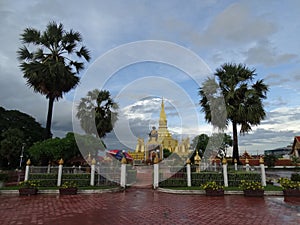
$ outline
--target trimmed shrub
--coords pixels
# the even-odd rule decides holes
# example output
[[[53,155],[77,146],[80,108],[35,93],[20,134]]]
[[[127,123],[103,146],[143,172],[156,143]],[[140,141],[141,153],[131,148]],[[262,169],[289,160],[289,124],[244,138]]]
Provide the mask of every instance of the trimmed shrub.
[[[291,180],[294,181],[300,181],[300,173],[295,173],[291,174]]]

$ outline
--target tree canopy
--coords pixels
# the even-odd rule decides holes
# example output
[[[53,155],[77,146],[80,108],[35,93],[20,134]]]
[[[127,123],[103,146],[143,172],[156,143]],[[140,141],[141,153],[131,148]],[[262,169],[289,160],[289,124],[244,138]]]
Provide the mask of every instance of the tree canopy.
[[[44,136],[45,130],[34,118],[28,115],[17,110],[7,110],[0,106],[0,144],[1,142],[0,151],[0,167],[5,168],[16,168],[19,164],[22,147],[24,148],[24,155],[28,154],[27,153],[27,149],[34,143],[38,141],[43,140]]]
[[[72,30],[66,31],[61,23],[51,22],[46,26],[46,30],[42,32],[34,28],[26,28],[21,35],[21,40],[24,45],[17,51],[21,69],[29,87],[33,88],[34,91],[46,96],[49,101],[46,128],[46,138],[50,138],[52,136],[51,131],[51,126],[53,106],[54,101],[63,97],[63,94],[68,92],[78,85],[80,77],[75,75],[84,69],[84,62],[76,60],[83,57],[86,61],[90,61],[90,54],[87,48],[81,44],[82,40],[81,34]]]
[[[100,138],[105,137],[107,133],[111,132],[115,123],[117,119],[117,112],[118,106],[111,97],[109,91],[105,90],[100,90],[96,89],[88,92],[86,97],[82,98],[78,106],[78,111],[76,115],[79,120],[80,120],[80,124],[82,128],[87,134],[91,134],[95,135]]]
[[[103,148],[99,142],[96,138],[89,135],[81,135],[70,132],[63,138],[57,138],[49,139],[35,143],[29,150],[30,157],[34,164],[47,165],[49,161],[52,162],[57,162],[62,158],[66,163],[74,157],[81,156],[85,157],[90,153],[93,157],[97,155],[97,150],[103,150]],[[79,145],[86,151],[80,151],[77,145]],[[75,140],[75,135],[77,136]]]
[[[255,83],[254,79],[256,75],[255,69],[250,69],[243,64],[225,63],[221,67],[216,69],[215,76],[214,78],[208,78],[199,89],[200,103],[202,110],[205,114],[205,120],[217,127],[223,129],[228,126],[229,122],[231,122],[233,131],[233,153],[232,158],[237,160],[239,164],[238,138],[237,129],[237,125],[241,125],[240,133],[244,134],[250,131],[252,126],[260,125],[261,120],[265,119],[265,111],[263,105],[263,99],[266,99],[268,88],[263,79],[257,80]],[[225,105],[224,109],[220,107],[223,103]]]
[[[218,134],[213,134],[209,136],[205,134],[200,134],[193,138],[191,145],[191,147],[195,150],[191,156],[191,161],[193,162],[197,150],[199,155],[201,157],[202,157],[206,154],[207,156],[207,151],[213,151],[213,155],[215,155],[221,158],[225,156],[227,152],[227,148],[232,145],[232,140],[231,136],[225,133],[222,133]]]

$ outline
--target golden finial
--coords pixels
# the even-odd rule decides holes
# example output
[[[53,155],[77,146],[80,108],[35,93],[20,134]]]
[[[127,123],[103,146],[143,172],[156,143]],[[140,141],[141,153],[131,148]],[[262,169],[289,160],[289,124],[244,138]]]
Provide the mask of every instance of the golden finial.
[[[225,157],[222,159],[222,164],[225,164],[223,165],[227,164],[227,161]]]
[[[246,165],[247,164],[249,164],[249,161],[247,157],[245,160]]]
[[[59,161],[59,165],[63,165],[64,164],[64,160],[61,158]]]
[[[125,157],[123,157],[121,161],[122,164],[127,164],[127,161]]]
[[[29,165],[31,164],[31,160],[29,158],[26,163],[26,165],[30,166]]]
[[[191,164],[191,162],[189,158],[186,160],[186,164]]]
[[[92,165],[95,165],[96,163],[96,161],[94,157],[91,162]]]
[[[201,161],[201,157],[199,155],[197,150],[196,149],[196,154],[194,158],[195,163],[196,162],[200,162]]]
[[[263,157],[260,157],[259,162],[260,164],[264,164],[264,160]]]

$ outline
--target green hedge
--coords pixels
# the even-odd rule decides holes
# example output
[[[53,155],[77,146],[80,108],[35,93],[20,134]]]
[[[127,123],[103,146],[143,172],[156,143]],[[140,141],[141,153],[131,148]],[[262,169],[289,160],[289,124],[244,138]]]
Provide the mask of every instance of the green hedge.
[[[76,182],[77,186],[80,187],[85,187],[90,186],[90,174],[63,174],[62,177],[62,184],[66,181],[72,181]],[[31,174],[29,178],[31,180],[39,180],[40,182],[40,186],[43,187],[53,187],[57,186],[57,174]],[[95,185],[104,186],[114,186],[119,185],[116,183],[108,180],[104,177],[101,175],[95,174]]]
[[[239,172],[235,173],[228,173],[228,186],[238,186],[240,185],[240,181],[243,180],[252,181],[256,181],[260,182],[261,180],[261,175],[260,173],[246,172]]]
[[[187,181],[186,172],[183,172],[183,170],[179,170],[179,171],[170,177],[166,179],[159,182],[159,186],[162,187],[183,187],[187,186]],[[160,178],[162,179],[162,173],[159,174]]]
[[[39,185],[42,187],[53,187],[57,186],[57,174],[30,174],[29,176],[29,180],[39,180]]]
[[[0,173],[0,181],[6,182],[8,179],[8,174],[6,173]]]
[[[300,173],[295,173],[291,174],[291,180],[294,181],[300,181]]]
[[[202,172],[200,173],[193,173],[191,174],[192,186],[200,186],[205,183],[211,181],[216,181],[218,184],[223,185],[223,175],[222,173],[214,172]]]
[[[191,180],[192,186],[200,186],[205,183],[211,181],[216,181],[219,185],[224,185],[224,181],[223,174],[219,172],[203,172],[199,173],[192,173],[191,176]],[[241,172],[228,173],[228,185],[230,186],[234,186],[236,187],[240,185],[240,181],[242,180],[261,181],[261,176],[259,173],[247,172],[243,172],[245,171]],[[187,182],[186,173],[179,172],[167,179],[160,182],[159,185],[161,187],[180,187],[187,186]],[[163,174],[160,174],[160,178],[161,176]]]

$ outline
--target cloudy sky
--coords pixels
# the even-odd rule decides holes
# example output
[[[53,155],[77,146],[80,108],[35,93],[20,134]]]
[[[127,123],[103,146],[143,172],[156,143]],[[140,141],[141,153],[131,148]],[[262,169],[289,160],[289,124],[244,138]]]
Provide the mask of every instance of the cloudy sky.
[[[159,110],[162,96],[164,96],[170,131],[179,138],[190,137],[203,133],[210,134],[215,130],[204,121],[204,115],[200,112],[198,92],[199,85],[221,65],[226,62],[244,63],[251,68],[256,68],[257,79],[264,79],[270,89],[267,99],[264,103],[267,114],[266,119],[249,134],[239,137],[240,151],[263,152],[263,150],[286,146],[292,142],[295,135],[299,135],[300,103],[299,93],[300,65],[299,61],[300,49],[299,39],[300,21],[300,4],[299,0],[275,1],[231,1],[227,0],[179,1],[173,0],[155,1],[129,0],[125,1],[71,0],[60,1],[56,0],[34,0],[20,1],[0,0],[0,46],[0,74],[1,78],[0,89],[1,96],[0,105],[8,109],[16,109],[31,115],[44,126],[46,117],[47,103],[45,97],[35,93],[26,86],[16,58],[16,52],[21,45],[19,37],[23,30],[29,26],[43,31],[49,21],[61,22],[66,30],[73,29],[82,33],[84,44],[91,50],[92,61],[86,64],[86,70],[81,73],[81,84],[55,104],[53,117],[52,132],[57,136],[63,136],[67,131],[78,130],[74,117],[72,122],[72,109],[76,104],[90,89],[108,89],[120,106],[120,120],[115,127],[116,138],[107,137],[107,145],[114,148],[117,140],[130,148],[134,147],[137,137],[146,138],[150,128],[158,125]]]

